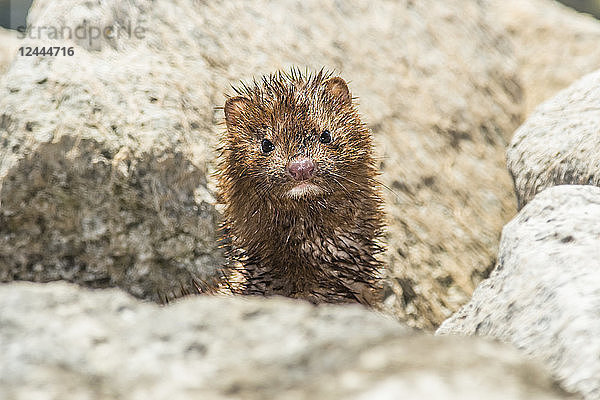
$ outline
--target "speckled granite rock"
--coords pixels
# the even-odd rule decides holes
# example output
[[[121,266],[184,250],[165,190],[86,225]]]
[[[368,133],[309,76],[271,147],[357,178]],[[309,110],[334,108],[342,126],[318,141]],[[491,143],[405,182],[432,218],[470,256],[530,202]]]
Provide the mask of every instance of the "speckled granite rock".
[[[546,189],[538,195],[504,228],[500,248],[498,264],[490,277],[477,288],[471,301],[443,324],[436,333],[491,336],[513,344],[526,354],[542,361],[569,390],[580,392],[589,400],[600,398],[600,319],[598,314],[600,301],[600,188],[591,186],[564,185]]]
[[[524,205],[543,189],[551,186],[565,184],[584,184],[600,186],[600,70],[584,77],[540,106],[515,133],[507,153],[507,165],[513,177],[520,206]]]
[[[561,391],[537,365],[527,361],[509,346],[476,338],[439,338],[418,333],[359,306],[314,306],[281,298],[222,298],[198,296],[164,307],[137,301],[115,290],[91,291],[62,283],[45,284],[13,283],[0,286],[0,397],[7,400],[20,399],[177,399],[381,399],[476,400],[485,392],[486,399],[507,400],[575,399]]]
[[[71,43],[67,40],[22,40],[28,46],[74,46],[74,56],[19,57],[0,82],[0,280],[26,280],[45,281],[64,279],[93,287],[118,286],[139,297],[160,301],[196,291],[194,283],[209,281],[223,261],[218,249],[216,229],[219,218],[214,206],[214,199],[207,187],[208,159],[212,154],[211,141],[213,129],[212,109],[214,102],[194,88],[198,80],[187,80],[186,60],[169,56],[167,49],[150,49],[161,36],[148,33],[146,41],[125,37],[112,41]],[[150,13],[149,2],[55,2],[37,1],[32,9],[29,21],[32,26],[69,27],[74,31],[81,24],[91,26],[125,25],[140,26],[141,20]],[[175,31],[169,37],[174,41],[181,33]],[[199,109],[212,111],[198,116]]]

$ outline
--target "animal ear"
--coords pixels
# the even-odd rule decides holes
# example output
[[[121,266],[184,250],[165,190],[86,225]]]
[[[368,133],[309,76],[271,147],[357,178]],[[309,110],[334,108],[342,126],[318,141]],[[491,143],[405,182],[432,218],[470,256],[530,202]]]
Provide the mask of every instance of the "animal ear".
[[[250,100],[246,98],[241,96],[233,97],[226,100],[225,106],[224,108],[226,124],[228,128],[238,125],[241,119],[241,115],[246,111],[250,104]]]
[[[351,94],[348,87],[346,83],[342,78],[338,77],[334,77],[329,79],[324,82],[326,89],[330,94],[339,99],[342,103],[346,105],[350,105],[352,101]]]

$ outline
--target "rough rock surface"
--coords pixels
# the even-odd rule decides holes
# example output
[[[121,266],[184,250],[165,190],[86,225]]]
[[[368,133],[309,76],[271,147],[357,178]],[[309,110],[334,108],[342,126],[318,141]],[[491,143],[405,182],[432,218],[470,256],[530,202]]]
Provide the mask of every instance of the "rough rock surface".
[[[385,12],[385,19],[392,27],[392,36],[383,41],[384,65],[374,67],[370,57],[361,57],[369,63],[359,70],[344,65],[344,71],[351,70],[352,89],[361,97],[361,107],[375,134],[382,159],[383,182],[391,190],[384,190],[387,200],[390,279],[396,297],[395,314],[422,328],[433,328],[466,301],[479,281],[487,276],[494,263],[501,228],[514,212],[514,198],[506,175],[503,150],[510,135],[521,119],[521,90],[516,77],[516,65],[507,39],[493,29],[493,17],[487,13],[486,3],[464,2],[399,2],[399,6]],[[364,20],[380,21],[383,16],[364,16]]]
[[[395,398],[461,400],[480,399],[483,392],[491,400],[520,399],[526,400],[574,398],[561,391],[537,365],[527,361],[509,346],[476,338],[439,338],[421,334],[358,306],[315,306],[286,299],[192,297],[165,307],[140,302],[115,290],[91,291],[63,283],[40,284],[15,283],[0,286],[0,397],[7,400],[49,398],[65,400],[86,398],[103,399],[266,399],[391,399]]]
[[[490,0],[490,8],[498,24],[509,33],[518,62],[520,80],[524,93],[525,115],[529,115],[538,105],[583,76],[600,68],[600,52],[596,51],[600,38],[600,22],[589,15],[581,14],[553,0]]]
[[[588,399],[600,399],[600,188],[590,186],[564,185],[547,189],[535,197],[503,230],[498,264],[490,277],[477,288],[471,301],[439,328],[437,334],[458,334],[491,336],[514,344],[527,354],[543,361],[569,390],[580,392]]]
[[[354,95],[360,97],[360,110],[375,133],[383,171],[389,221],[390,305],[398,316],[420,327],[434,327],[462,304],[493,265],[500,228],[515,211],[510,179],[504,167],[503,150],[510,135],[520,121],[521,91],[516,78],[516,64],[506,37],[491,28],[493,21],[483,2],[445,1],[383,1],[373,8],[368,0],[328,1],[230,2],[226,5],[185,0],[71,1],[38,0],[31,11],[28,22],[33,26],[142,27],[144,38],[127,37],[38,42],[75,46],[74,57],[19,58],[0,83],[0,279],[50,280],[62,278],[93,286],[117,285],[140,297],[157,299],[156,291],[172,298],[188,286],[191,277],[209,276],[219,257],[213,257],[215,216],[208,172],[216,154],[213,145],[223,113],[214,108],[223,104],[229,84],[292,66],[336,69],[349,82]]]
[[[510,171],[514,178],[516,192],[521,207],[528,202],[540,191],[550,186],[565,184],[584,184],[600,186],[600,70],[584,77],[540,106],[515,133],[507,153],[507,163]]]
[[[16,31],[7,30],[0,27],[0,75],[2,75],[8,68],[17,55],[20,42],[17,36]]]
[[[20,279],[42,281],[64,279],[93,287],[119,286],[139,297],[157,300],[169,299],[194,290],[193,281],[209,280],[216,266],[221,265],[215,229],[219,218],[214,206],[214,200],[207,188],[208,160],[212,152],[210,143],[214,122],[212,117],[214,101],[192,85],[199,80],[187,81],[190,68],[182,68],[187,62],[181,53],[169,54],[167,40],[158,41],[156,33],[138,42],[123,36],[120,40],[70,42],[66,40],[23,40],[29,46],[74,46],[74,56],[19,57],[0,82],[0,280]],[[37,1],[31,12],[29,22],[34,27],[70,27],[74,32],[78,25],[101,26],[119,25],[137,27],[151,6],[150,2],[56,2]],[[176,30],[170,39],[179,37]]]

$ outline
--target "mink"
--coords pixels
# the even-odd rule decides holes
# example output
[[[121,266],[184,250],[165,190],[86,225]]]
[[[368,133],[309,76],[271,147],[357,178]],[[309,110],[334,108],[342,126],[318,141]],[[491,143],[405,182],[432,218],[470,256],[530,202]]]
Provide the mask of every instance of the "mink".
[[[372,306],[380,299],[382,264],[376,255],[382,251],[381,239],[384,221],[377,169],[373,154],[372,133],[362,121],[347,84],[343,79],[323,70],[311,73],[293,69],[289,72],[278,72],[235,88],[235,95],[227,99],[224,108],[226,129],[221,138],[221,155],[217,173],[219,197],[224,206],[223,238],[231,261],[225,279],[230,290],[237,294],[273,296],[278,295],[307,300],[314,303],[336,303],[357,302]]]

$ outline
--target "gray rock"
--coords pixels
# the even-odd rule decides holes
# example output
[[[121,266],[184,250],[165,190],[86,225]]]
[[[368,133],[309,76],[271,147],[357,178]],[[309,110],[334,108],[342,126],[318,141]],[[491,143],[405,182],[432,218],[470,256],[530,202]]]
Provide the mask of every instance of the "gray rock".
[[[442,324],[436,334],[455,334],[491,336],[513,344],[530,356],[542,360],[567,389],[584,394],[586,399],[600,399],[600,188],[589,186],[564,185],[546,189],[532,200],[503,230],[498,263],[490,277],[477,288],[471,301],[458,312]]]
[[[490,400],[522,399],[526,400],[575,398],[561,391],[536,364],[526,361],[510,346],[477,338],[439,338],[418,333],[359,306],[315,306],[286,299],[228,298],[197,296],[163,307],[137,301],[116,290],[91,291],[62,283],[45,284],[14,283],[0,286],[0,398],[5,399],[199,399],[315,399],[480,399],[483,393]]]
[[[180,58],[170,63],[166,39],[161,42],[166,49],[153,51],[148,47],[161,36],[148,34],[148,42],[135,42],[135,37],[100,42],[38,39],[39,32],[48,33],[51,27],[75,30],[78,26],[140,26],[150,2],[56,2],[38,1],[34,5],[28,20],[33,30],[23,42],[26,46],[74,46],[74,56],[18,57],[4,76],[0,89],[0,281],[23,280],[47,281],[63,279],[93,287],[121,287],[137,297],[161,301],[196,291],[194,282],[200,285],[210,282],[223,260],[219,252],[216,229],[219,219],[208,185],[208,160],[212,155],[214,128],[211,100],[194,88],[198,80],[186,80],[187,69],[182,67],[187,61]],[[183,33],[175,32],[169,37],[173,40]]]
[[[537,108],[533,114],[515,133],[507,153],[508,167],[513,177],[520,207],[524,205],[543,189],[551,186],[565,184],[583,184],[600,186],[600,109],[600,70],[584,77]]]

